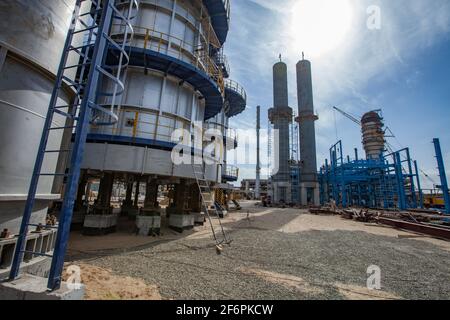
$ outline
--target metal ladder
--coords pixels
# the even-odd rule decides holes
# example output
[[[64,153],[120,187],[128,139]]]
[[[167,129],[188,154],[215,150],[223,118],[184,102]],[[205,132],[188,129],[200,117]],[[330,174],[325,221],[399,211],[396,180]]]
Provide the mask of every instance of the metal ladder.
[[[218,249],[224,244],[230,245],[232,241],[227,235],[225,231],[218,211],[215,204],[210,186],[205,176],[203,164],[195,164],[195,162],[192,166],[201,197],[203,206],[212,230],[212,233]],[[217,217],[220,227],[220,232],[222,233],[223,239],[219,239],[216,231],[212,222],[212,216]]]
[[[47,288],[54,291],[60,287],[71,223],[85,145],[90,124],[101,125],[112,125],[119,119],[115,112],[115,99],[123,92],[124,86],[120,80],[121,72],[130,59],[125,49],[125,45],[115,42],[108,34],[113,21],[119,21],[127,26],[124,35],[124,42],[128,40],[133,33],[131,25],[131,12],[139,9],[137,0],[129,1],[128,15],[124,15],[115,5],[115,0],[77,0],[73,15],[72,24],[67,36],[48,110],[28,194],[9,278],[13,280],[19,276],[20,268],[24,255],[41,256],[52,258]],[[36,199],[39,181],[43,177],[64,177],[67,181],[58,225],[38,225],[30,223],[31,217]],[[30,227],[36,227],[40,229],[57,229],[57,235],[53,254],[34,252],[26,250],[26,240]],[[42,172],[42,167],[47,156],[56,154],[70,156],[70,161],[65,172]],[[72,145],[65,149],[54,150],[48,149],[50,134],[71,132],[72,138]],[[109,79],[113,84],[113,92],[99,92],[99,84],[101,77]],[[72,88],[76,95],[71,104],[61,103],[64,90],[68,87]],[[114,66],[105,64],[107,55],[112,48],[120,53],[115,55],[120,64]],[[107,108],[96,102],[101,97],[110,97],[111,107]],[[55,117],[62,117],[66,120],[64,125],[55,124]],[[76,77],[70,77],[67,73],[76,71]],[[83,45],[77,44],[81,36]],[[75,57],[78,63],[71,61]]]

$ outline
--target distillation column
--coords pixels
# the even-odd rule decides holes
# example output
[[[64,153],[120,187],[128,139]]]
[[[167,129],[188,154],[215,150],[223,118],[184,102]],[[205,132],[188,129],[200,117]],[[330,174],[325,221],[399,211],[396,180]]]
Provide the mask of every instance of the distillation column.
[[[315,123],[318,119],[314,112],[311,65],[310,61],[302,59],[297,65],[297,81],[299,117],[297,119],[300,129],[300,158],[301,162],[300,173],[300,191],[301,205],[319,205],[320,201],[319,185],[318,181],[317,170]]]
[[[290,150],[290,131],[289,126],[292,120],[293,113],[292,109],[288,106],[288,91],[287,68],[286,64],[280,61],[274,65],[273,70],[274,100],[274,108],[269,110],[269,119],[274,127],[275,164],[274,169],[274,174],[272,178],[273,198],[273,203],[291,203],[291,187],[289,162]]]

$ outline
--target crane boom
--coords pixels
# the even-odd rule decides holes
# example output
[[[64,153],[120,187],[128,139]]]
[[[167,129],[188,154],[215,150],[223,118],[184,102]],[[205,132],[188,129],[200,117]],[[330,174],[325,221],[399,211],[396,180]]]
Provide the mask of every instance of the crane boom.
[[[335,106],[333,108],[340,113],[352,121],[360,126],[361,125],[361,121],[357,119],[357,118],[342,110]]]

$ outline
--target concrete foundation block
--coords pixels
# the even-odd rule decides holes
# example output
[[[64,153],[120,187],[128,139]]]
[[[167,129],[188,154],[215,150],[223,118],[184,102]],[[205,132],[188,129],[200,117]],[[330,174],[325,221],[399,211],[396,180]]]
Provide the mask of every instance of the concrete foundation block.
[[[112,233],[116,231],[118,219],[118,214],[111,214],[109,215],[87,215],[84,222],[83,229],[83,234],[88,235],[102,235]]]
[[[192,214],[194,217],[194,221],[195,225],[204,225],[204,224],[206,220],[206,216],[204,212],[199,212],[201,213],[192,213]]]
[[[47,277],[49,273],[51,265],[51,259],[46,257],[42,257],[40,258],[36,258],[28,262],[22,262],[20,270],[20,274],[24,273],[40,277]],[[0,280],[4,280],[8,278],[10,272],[10,268],[6,269],[0,269]]]
[[[149,236],[155,234],[159,235],[160,234],[161,226],[161,217],[160,215],[150,216],[141,216],[141,215],[136,217],[136,222],[137,234],[140,236]]]
[[[47,289],[47,279],[45,278],[25,274],[15,281],[5,281],[0,284],[0,300],[83,300],[85,292],[85,288],[82,284],[75,286],[77,287],[68,286],[67,283],[62,283],[61,288],[53,292],[49,292]]]
[[[26,236],[25,250],[32,252],[36,252],[50,254],[53,252],[57,234],[57,230],[53,229],[49,230],[44,230],[40,232],[32,232]],[[4,279],[8,276],[13,260],[18,238],[14,237],[12,238],[4,239],[0,239],[0,279]],[[37,255],[26,252],[23,257],[23,260],[21,264],[21,272],[27,273],[40,276],[45,276],[50,266],[49,261],[50,259]]]
[[[169,218],[169,227],[174,230],[181,233],[185,230],[189,230],[194,228],[195,222],[195,216],[191,214],[171,214]]]

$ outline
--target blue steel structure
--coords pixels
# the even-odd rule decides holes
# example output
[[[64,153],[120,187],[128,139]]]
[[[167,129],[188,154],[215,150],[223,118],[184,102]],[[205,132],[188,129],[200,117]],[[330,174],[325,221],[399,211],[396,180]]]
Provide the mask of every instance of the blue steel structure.
[[[439,174],[441,182],[441,191],[443,192],[443,196],[445,205],[445,212],[448,216],[450,213],[450,198],[448,185],[445,168],[442,152],[439,139],[435,138],[433,141],[434,147],[435,147],[436,157],[438,165]]]
[[[330,148],[330,162],[326,160],[325,165],[321,167],[319,174],[320,190],[320,201],[322,205],[334,198],[337,205],[344,207],[354,206],[391,209],[396,208],[402,210],[421,207],[423,203],[422,191],[416,162],[412,161],[408,147],[404,149],[385,155],[381,155],[379,159],[373,159],[363,160],[359,159],[357,151],[355,151],[355,159],[351,160],[349,156],[344,157],[342,142],[340,141]]]
[[[291,195],[291,202],[294,204],[300,204],[301,201],[300,196],[300,165],[295,162],[291,164],[291,182],[292,186]]]
[[[58,71],[57,78],[50,102],[28,195],[9,279],[15,280],[19,275],[20,268],[25,252],[34,256],[47,256],[52,259],[48,283],[48,290],[55,290],[60,287],[66,249],[68,242],[71,223],[85,145],[90,124],[103,125],[114,124],[118,116],[111,110],[103,107],[96,103],[97,98],[104,96],[115,97],[120,96],[123,91],[124,86],[115,73],[129,63],[129,57],[123,46],[109,37],[109,31],[113,21],[125,24],[127,32],[123,38],[127,40],[132,31],[132,27],[129,23],[131,16],[125,17],[117,8],[114,0],[97,1],[91,0],[77,0],[73,16],[72,28],[68,33]],[[41,226],[30,224],[31,215],[35,202],[39,179],[46,176],[54,177],[63,176],[67,179],[62,207],[58,226]],[[30,227],[58,228],[53,256],[37,252],[28,252],[25,248],[25,243]],[[50,154],[63,154],[70,154],[70,162],[68,170],[63,173],[41,173],[42,166],[46,156]],[[47,145],[50,132],[71,130],[73,134],[73,144],[70,150],[48,150]],[[69,105],[58,105],[58,100],[65,86],[73,88],[75,95],[73,103]],[[100,77],[106,77],[114,82],[114,90],[110,92],[99,92]],[[109,49],[119,50],[118,65],[107,64],[106,59]],[[53,120],[58,115],[67,118],[65,126],[54,126]],[[106,114],[111,121],[107,123],[95,121],[100,114]],[[77,75],[74,80],[67,76],[67,72],[77,69]],[[84,41],[81,46],[75,42],[76,35],[82,35]],[[76,54],[79,58],[78,63],[69,62],[70,56]],[[138,6],[137,0],[132,0],[129,5],[137,10]],[[88,12],[81,12],[80,8],[87,6]]]

